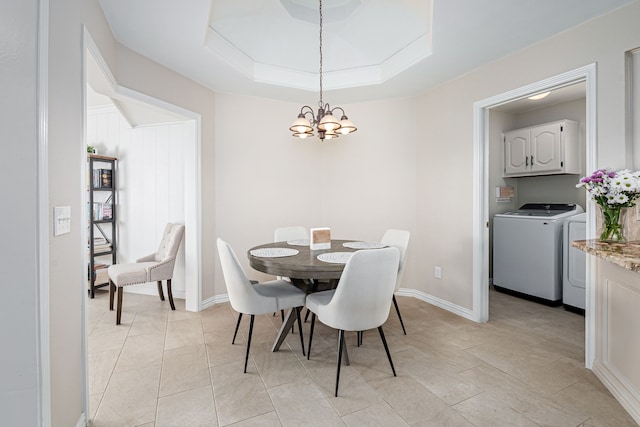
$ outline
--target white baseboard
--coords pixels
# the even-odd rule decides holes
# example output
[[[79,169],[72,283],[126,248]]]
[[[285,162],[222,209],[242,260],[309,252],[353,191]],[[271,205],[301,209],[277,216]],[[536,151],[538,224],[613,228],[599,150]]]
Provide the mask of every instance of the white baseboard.
[[[400,288],[396,293],[396,295],[413,297],[446,310],[467,319],[475,322],[473,311],[469,309],[453,304],[450,302],[439,298],[414,289]]]
[[[228,302],[229,301],[228,294],[220,294],[222,295],[218,295],[214,296],[202,301],[200,307],[201,305],[201,310],[203,310],[212,306],[216,304]]]
[[[88,425],[85,413],[84,412],[80,414],[80,417],[77,422],[75,426],[78,427],[87,427]]]
[[[627,380],[619,376],[600,361],[594,361],[592,369],[594,373],[611,393],[614,397],[637,423],[640,424],[640,395],[633,385],[629,384]]]

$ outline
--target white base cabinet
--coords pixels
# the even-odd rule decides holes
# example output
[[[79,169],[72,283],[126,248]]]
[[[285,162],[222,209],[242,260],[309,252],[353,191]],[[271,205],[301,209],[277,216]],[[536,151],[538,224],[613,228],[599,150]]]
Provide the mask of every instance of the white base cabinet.
[[[598,277],[596,292],[595,318],[596,338],[593,371],[636,422],[640,423],[640,353],[640,309],[640,274],[623,268],[602,259],[597,259]]]
[[[503,133],[504,152],[503,163],[503,177],[517,177],[541,175],[566,174],[581,174],[579,134],[579,123],[571,120],[558,121],[510,131]]]

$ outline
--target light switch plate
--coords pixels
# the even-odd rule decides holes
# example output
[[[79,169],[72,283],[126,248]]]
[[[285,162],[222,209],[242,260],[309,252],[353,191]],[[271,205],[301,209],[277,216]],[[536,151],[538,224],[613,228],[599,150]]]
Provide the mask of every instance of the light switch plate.
[[[71,206],[62,206],[60,207],[54,207],[54,216],[53,220],[54,236],[58,236],[64,234],[70,233],[71,227]]]

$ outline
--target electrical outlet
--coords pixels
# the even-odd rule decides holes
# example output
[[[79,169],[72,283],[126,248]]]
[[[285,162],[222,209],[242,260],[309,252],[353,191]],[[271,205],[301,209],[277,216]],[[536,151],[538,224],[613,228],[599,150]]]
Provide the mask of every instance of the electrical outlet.
[[[435,266],[434,273],[435,278],[440,279],[442,278],[442,271],[440,266]]]

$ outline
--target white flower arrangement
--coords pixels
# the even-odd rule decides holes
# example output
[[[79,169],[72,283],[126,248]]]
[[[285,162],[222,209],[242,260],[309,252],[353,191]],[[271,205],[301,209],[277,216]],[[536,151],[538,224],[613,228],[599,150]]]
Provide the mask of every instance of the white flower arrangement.
[[[624,223],[621,209],[635,206],[635,200],[640,197],[640,171],[633,172],[626,170],[599,169],[589,176],[582,178],[576,187],[584,187],[601,208],[602,216],[602,228],[600,236],[600,241],[611,242],[625,242]]]
[[[632,172],[628,169],[617,171],[610,169],[600,169],[595,171],[592,175],[582,178],[576,187],[585,187],[595,201],[602,207],[631,207],[635,205],[634,201],[640,197],[640,171]]]

